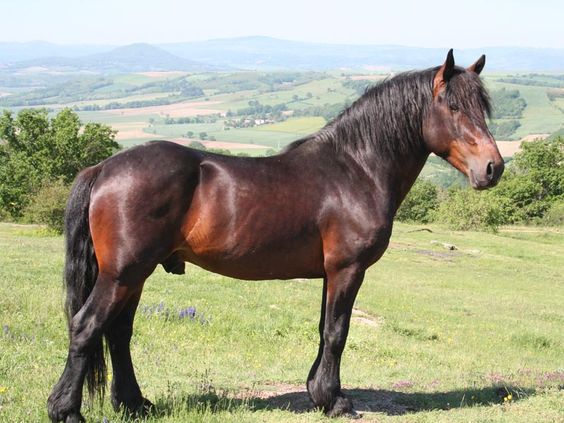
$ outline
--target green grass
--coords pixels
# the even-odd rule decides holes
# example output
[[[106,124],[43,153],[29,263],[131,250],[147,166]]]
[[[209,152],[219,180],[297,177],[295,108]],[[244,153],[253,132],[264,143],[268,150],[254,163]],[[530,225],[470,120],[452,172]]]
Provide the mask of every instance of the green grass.
[[[260,145],[271,148],[280,148],[304,136],[315,132],[325,125],[325,120],[321,117],[303,117],[301,118],[292,118],[280,123],[258,126],[251,128],[232,128],[228,130],[224,130],[223,120],[221,119],[214,123],[202,124],[180,124],[170,125],[158,124],[153,127],[157,134],[170,138],[175,138],[183,136],[189,131],[193,132],[196,139],[200,132],[206,132],[209,136],[213,136],[219,141],[237,143],[243,143]]]
[[[520,120],[521,125],[516,131],[512,138],[519,139],[531,134],[550,133],[558,130],[564,121],[564,112],[553,104],[546,95],[549,88],[541,86],[533,86],[505,83],[496,81],[497,78],[487,78],[487,84],[490,89],[498,89],[504,87],[508,89],[515,89],[519,90],[521,97],[526,101],[527,105]]]
[[[342,380],[367,421],[389,422],[458,422],[481,421],[506,422],[554,422],[562,417],[564,397],[560,387],[564,384],[563,281],[564,234],[557,230],[509,228],[496,235],[470,232],[451,232],[437,226],[428,226],[433,232],[415,231],[421,227],[397,224],[387,254],[368,271],[354,308],[365,314],[354,316],[342,364]],[[233,421],[330,421],[317,412],[308,411],[303,384],[317,349],[317,325],[322,281],[245,282],[222,277],[189,265],[185,276],[170,276],[160,269],[146,282],[131,348],[142,392],[156,404],[160,414],[147,419],[152,422]],[[68,343],[62,311],[61,271],[63,260],[62,237],[49,236],[36,227],[0,223],[0,351],[0,420],[13,422],[46,421],[45,400],[64,367]],[[102,408],[98,402],[82,408],[89,421],[121,421],[106,399]],[[160,302],[172,314],[192,305],[204,322],[169,317],[153,311]],[[446,250],[431,241],[447,242],[458,246],[456,251]]]
[[[265,125],[256,127],[256,131],[267,132],[275,132],[297,134],[310,134],[315,132],[322,128],[327,123],[323,117],[303,117],[301,118],[297,118],[289,119],[286,121],[269,125]]]

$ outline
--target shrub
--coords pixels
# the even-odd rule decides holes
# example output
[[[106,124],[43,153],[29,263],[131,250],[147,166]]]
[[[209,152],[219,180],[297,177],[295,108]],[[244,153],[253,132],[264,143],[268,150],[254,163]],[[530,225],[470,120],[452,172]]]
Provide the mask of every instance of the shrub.
[[[83,126],[75,113],[69,109],[62,110],[54,118],[50,118],[47,109],[21,109],[15,117],[10,111],[4,111],[0,116],[0,208],[12,219],[20,219],[34,194],[38,192],[41,186],[41,181],[61,178],[69,184],[81,169],[95,164],[110,156],[120,148],[115,139],[115,132],[108,126],[95,123],[88,123]]]
[[[405,198],[396,215],[397,220],[403,221],[427,223],[433,221],[433,212],[437,207],[439,203],[438,197],[439,189],[431,182],[423,180],[417,180],[411,190]]]
[[[188,147],[200,150],[206,150],[206,149],[205,145],[198,141],[193,141],[188,144]]]
[[[550,208],[546,213],[542,222],[544,224],[551,226],[564,226],[564,200],[554,202]]]
[[[64,226],[64,213],[67,201],[70,191],[70,186],[64,183],[63,179],[59,179],[54,181],[45,180],[37,192],[31,197],[31,201],[25,210],[24,219],[31,223],[45,224],[50,229],[58,233],[62,233]]]
[[[445,201],[441,203],[435,215],[435,221],[446,224],[453,229],[458,230],[482,230],[497,231],[498,227],[507,222],[507,216],[505,210],[509,207],[506,203],[507,199],[497,196],[490,192],[479,192],[469,189],[464,190],[457,190],[451,191]]]

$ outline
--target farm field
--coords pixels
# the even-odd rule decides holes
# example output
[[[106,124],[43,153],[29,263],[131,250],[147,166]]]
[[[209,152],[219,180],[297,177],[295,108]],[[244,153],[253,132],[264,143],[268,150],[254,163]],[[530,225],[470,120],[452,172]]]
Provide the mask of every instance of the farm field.
[[[564,234],[558,229],[506,227],[498,233],[453,232],[436,225],[421,226],[396,224],[390,247],[382,259],[368,271],[358,297],[342,365],[342,382],[366,422],[561,422],[564,409],[564,310],[564,262]],[[246,282],[222,277],[189,265],[185,276],[168,275],[160,267],[147,282],[136,319],[131,351],[142,391],[156,406],[156,413],[147,422],[295,422],[346,421],[326,419],[320,411],[310,411],[304,382],[317,350],[317,333],[321,280]],[[63,369],[68,341],[62,309],[63,299],[61,278],[63,259],[62,237],[49,235],[40,227],[0,223],[0,422],[47,422],[46,398]],[[127,421],[113,411],[107,396],[102,406],[97,402],[82,409],[88,421]],[[193,306],[191,316],[180,318],[179,312]],[[440,246],[444,242],[456,245],[454,252]]]
[[[232,153],[245,152],[252,155],[262,155],[269,149],[278,150],[293,141],[318,130],[327,122],[319,115],[322,110],[332,109],[334,113],[357,98],[364,84],[372,84],[389,76],[385,73],[347,73],[335,71],[309,73],[221,72],[217,73],[151,72],[106,76],[98,86],[87,79],[75,81],[81,92],[74,101],[38,104],[33,107],[49,107],[54,113],[64,107],[78,107],[84,109],[77,112],[83,122],[103,122],[118,130],[117,139],[123,146],[131,146],[152,139],[169,139],[187,142],[186,132],[190,131],[197,135],[190,138],[198,140],[198,133],[203,132],[223,143],[255,145],[263,148],[249,148],[225,144]],[[515,141],[515,145],[502,146],[503,156],[510,157],[518,150],[518,140],[544,137],[564,127],[564,100],[560,97],[550,99],[547,95],[549,90],[561,90],[564,83],[557,74],[531,74],[485,73],[484,80],[490,90],[506,89],[519,91],[519,96],[527,103],[521,116],[515,119],[520,125],[511,135],[497,137],[502,145],[505,140]],[[238,113],[248,108],[252,102],[268,107],[285,106],[285,113],[297,112],[301,116],[291,117],[285,122],[242,128],[224,128],[225,114],[235,114],[234,119],[243,119],[248,115]],[[110,103],[125,103],[155,101],[155,105],[92,111],[83,111],[86,106],[104,107]],[[203,95],[189,98],[180,96],[182,81],[202,87]],[[208,118],[208,122],[165,125],[166,118],[197,117]],[[510,123],[514,118],[499,118],[493,123]],[[176,102],[172,104],[158,104],[159,100]],[[10,96],[22,95],[14,88]],[[11,108],[16,112],[24,106]]]
[[[527,104],[522,116],[518,121],[522,124],[516,131],[513,138],[517,139],[521,139],[531,135],[551,133],[561,128],[564,124],[564,110],[557,107],[558,103],[550,101],[547,95],[548,86],[522,85],[522,84],[499,82],[500,76],[495,76],[490,78],[486,79],[488,87],[492,89],[506,88],[509,89],[517,89]],[[538,77],[540,84],[543,80],[543,77]]]

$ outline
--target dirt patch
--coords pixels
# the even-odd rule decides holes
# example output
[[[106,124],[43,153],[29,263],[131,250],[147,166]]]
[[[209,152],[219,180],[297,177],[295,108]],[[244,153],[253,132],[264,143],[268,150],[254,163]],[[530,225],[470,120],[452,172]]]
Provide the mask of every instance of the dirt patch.
[[[218,101],[201,101],[199,102],[182,102],[168,105],[143,107],[137,108],[127,108],[111,110],[108,112],[110,113],[123,116],[138,116],[155,115],[175,117],[184,117],[222,113],[224,110],[216,109],[212,109],[207,107],[222,103]]]
[[[264,385],[263,389],[253,389],[242,391],[234,396],[237,399],[250,401],[254,403],[257,408],[276,409],[280,409],[290,411],[296,413],[303,413],[315,410],[313,404],[310,400],[309,396],[303,385],[296,385],[281,383],[271,383],[273,384]],[[367,389],[345,388],[342,391],[353,400],[355,409],[359,412],[361,417],[358,421],[363,421],[362,416],[363,413],[373,412],[384,413],[388,415],[403,415],[409,412],[414,411],[412,407],[399,403],[398,400],[401,400],[403,393],[383,390]]]
[[[498,141],[497,144],[499,150],[502,157],[513,157],[516,153],[520,151],[521,140],[517,141]]]
[[[148,124],[145,122],[128,122],[126,123],[117,123],[113,124],[113,129],[117,130],[116,140],[118,141],[130,139],[153,139],[158,138],[158,135],[148,133],[143,130]]]
[[[541,139],[544,139],[550,136],[550,133],[540,133],[536,134],[531,134],[526,136],[521,139],[521,141],[533,141]]]
[[[413,251],[418,254],[419,254],[430,257],[437,260],[446,261],[452,261],[453,257],[459,254],[458,253],[458,252],[453,251],[447,252],[439,252],[431,250],[421,249],[414,249]]]
[[[521,143],[525,141],[525,142],[529,142],[547,138],[550,134],[541,133],[537,134],[531,134],[524,137],[520,140],[516,141],[506,141],[498,140],[497,145],[501,155],[504,157],[512,157],[521,150]]]
[[[384,318],[381,316],[373,316],[359,309],[353,308],[352,313],[351,321],[354,323],[355,322],[368,326],[372,327],[377,328],[381,327],[384,323]]]

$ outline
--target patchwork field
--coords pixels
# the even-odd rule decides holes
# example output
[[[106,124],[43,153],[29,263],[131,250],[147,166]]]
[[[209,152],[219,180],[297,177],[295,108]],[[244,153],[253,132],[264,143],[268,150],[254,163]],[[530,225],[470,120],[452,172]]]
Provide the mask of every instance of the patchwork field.
[[[564,352],[563,313],[564,236],[559,230],[507,228],[495,234],[449,231],[439,226],[396,225],[389,250],[379,262],[369,270],[356,302],[351,331],[342,363],[342,382],[366,422],[554,422],[562,420],[564,397]],[[184,276],[172,276],[160,269],[147,281],[137,316],[131,351],[142,390],[157,406],[148,422],[297,422],[332,421],[310,407],[303,385],[317,349],[317,327],[321,289],[321,280],[246,282],[211,274],[191,265]],[[62,309],[61,269],[63,262],[62,237],[50,236],[38,227],[0,223],[0,421],[13,422],[47,421],[45,402],[51,388],[63,369],[68,343]],[[103,405],[82,406],[88,421],[128,421],[112,410],[107,397]],[[457,246],[453,252],[440,246],[444,242]]]
[[[219,142],[225,143],[233,153],[244,152],[260,156],[268,149],[278,150],[293,141],[318,130],[330,119],[323,111],[331,110],[333,114],[356,99],[362,91],[363,84],[376,83],[389,75],[385,73],[346,74],[337,70],[321,73],[288,73],[240,72],[212,73],[160,72],[136,73],[106,77],[98,84],[87,79],[76,82],[78,94],[71,90],[67,95],[76,97],[73,101],[52,103],[46,101],[54,97],[46,97],[44,105],[38,103],[34,107],[48,107],[54,113],[64,107],[105,107],[111,103],[120,103],[122,107],[128,103],[153,101],[156,105],[77,112],[83,122],[100,122],[108,124],[118,131],[117,140],[126,147],[154,139],[178,140],[184,143],[188,139],[198,139],[198,134],[204,132]],[[484,78],[490,90],[506,89],[519,91],[519,96],[527,103],[520,118],[498,118],[494,123],[517,120],[520,125],[510,136],[498,137],[503,156],[510,157],[518,150],[518,141],[550,134],[564,127],[564,99],[557,96],[564,88],[559,76],[551,74],[486,74]],[[275,107],[283,105],[288,116],[295,111],[300,115],[282,122],[245,128],[225,128],[226,112],[234,119],[254,118],[253,113],[249,115],[240,111],[249,109],[251,104]],[[165,125],[166,119],[197,117],[208,118],[207,123]],[[187,83],[203,87],[198,96],[187,98],[180,94]],[[257,145],[263,148],[244,148],[235,144]],[[10,97],[24,95],[14,87]],[[556,97],[549,99],[548,92],[556,93]],[[24,106],[12,107],[16,112]],[[172,104],[158,104],[163,102],[176,101]],[[211,116],[215,116],[215,122],[209,122]],[[514,144],[503,144],[510,139]],[[191,131],[195,136],[185,135]]]

